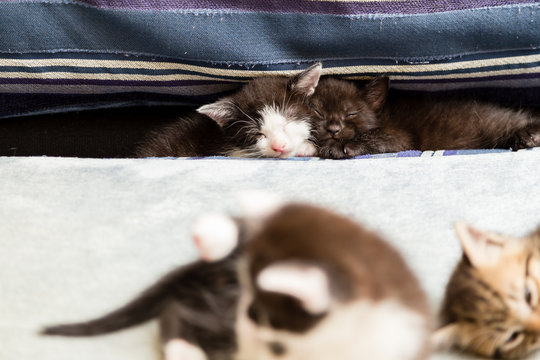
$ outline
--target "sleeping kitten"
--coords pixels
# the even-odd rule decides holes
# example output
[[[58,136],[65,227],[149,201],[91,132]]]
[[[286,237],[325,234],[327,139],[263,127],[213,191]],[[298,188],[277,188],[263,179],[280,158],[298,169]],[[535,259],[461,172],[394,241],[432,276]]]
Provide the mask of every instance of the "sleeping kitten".
[[[512,238],[478,230],[469,225],[460,223],[455,226],[463,251],[463,256],[450,278],[441,310],[442,327],[434,333],[433,342],[439,348],[456,348],[487,357],[501,359],[512,359],[525,357],[530,351],[540,348],[540,228],[524,238]]]
[[[209,156],[216,155],[240,157],[270,157],[285,158],[297,156],[312,156],[317,153],[312,141],[310,111],[306,101],[313,93],[318,83],[323,66],[318,62],[295,77],[265,77],[252,80],[234,94],[198,108],[196,113],[189,114],[151,133],[136,150],[136,157],[164,157]]]
[[[291,360],[322,359],[356,360],[361,359],[394,360],[413,360],[428,359],[427,340],[431,323],[426,298],[418,282],[399,254],[378,236],[348,219],[320,208],[302,204],[274,205],[262,209],[260,205],[268,202],[255,200],[246,218],[235,220],[222,215],[206,215],[195,224],[194,239],[203,260],[176,270],[129,304],[101,318],[84,323],[45,328],[44,334],[74,336],[97,335],[132,326],[159,316],[166,360],[233,360],[276,359]]]
[[[388,96],[389,78],[380,76],[361,88],[354,83],[334,78],[323,78],[310,101],[316,123],[316,136],[319,147],[319,156],[327,158],[346,158],[367,154],[413,150],[466,149],[491,148],[511,148],[515,150],[540,145],[540,118],[536,118],[524,111],[516,111],[491,104],[462,100],[431,100],[426,97],[405,95],[395,96]]]

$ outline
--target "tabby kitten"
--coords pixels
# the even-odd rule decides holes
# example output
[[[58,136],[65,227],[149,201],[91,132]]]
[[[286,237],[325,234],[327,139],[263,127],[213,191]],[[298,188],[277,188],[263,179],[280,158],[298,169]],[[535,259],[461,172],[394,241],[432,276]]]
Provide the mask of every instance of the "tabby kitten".
[[[467,100],[436,100],[418,96],[388,94],[389,82],[388,77],[378,77],[361,88],[352,82],[333,78],[323,78],[310,101],[316,123],[316,136],[319,149],[319,156],[327,158],[347,158],[359,155],[410,150],[468,149],[487,148],[511,148],[515,150],[540,145],[540,118],[533,116],[529,113],[501,107],[496,105]]]
[[[173,360],[334,359],[427,360],[430,319],[426,298],[418,282],[399,254],[379,237],[351,220],[317,207],[300,204],[276,204],[254,197],[246,218],[234,220],[222,215],[205,215],[195,224],[194,239],[203,260],[173,272],[126,306],[100,318],[84,323],[45,328],[44,334],[74,336],[97,335],[132,326],[159,316],[166,360]]]
[[[434,333],[433,340],[438,348],[456,348],[487,357],[501,359],[512,359],[524,357],[531,351],[540,348],[540,228],[523,238],[508,237],[489,232],[480,231],[467,224],[458,223],[456,229],[463,251],[463,256],[449,280],[441,310],[442,327]]]
[[[182,117],[176,121],[150,133],[136,151],[136,157],[164,157],[209,156],[216,155],[240,157],[270,157],[285,158],[299,156],[312,156],[317,153],[312,140],[312,130],[310,110],[306,101],[313,93],[318,83],[323,66],[318,63],[294,77],[265,77],[253,79],[234,94],[223,98],[214,103],[204,105],[197,109],[197,113],[192,113]]]

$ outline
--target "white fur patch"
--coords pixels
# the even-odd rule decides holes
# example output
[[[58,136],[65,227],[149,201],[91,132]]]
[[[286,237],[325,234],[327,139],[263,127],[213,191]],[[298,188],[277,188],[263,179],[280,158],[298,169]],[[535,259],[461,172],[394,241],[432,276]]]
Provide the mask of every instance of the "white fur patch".
[[[167,342],[164,347],[165,360],[207,360],[207,358],[203,351],[198,347],[182,339],[174,339]]]
[[[272,264],[261,271],[257,278],[258,287],[266,291],[279,293],[293,297],[299,300],[305,309],[312,314],[321,314],[328,310],[331,302],[331,298],[327,275],[321,268],[296,262],[287,261]]]
[[[206,261],[217,261],[229,255],[237,245],[239,232],[237,226],[232,219],[222,214],[207,214],[198,218],[194,224],[192,232],[194,241],[199,251],[201,258]]]
[[[290,360],[332,359],[347,360],[358,360],[362,359],[377,360],[415,360],[423,349],[427,335],[425,317],[405,307],[396,301],[391,300],[375,303],[368,301],[358,301],[351,304],[338,306],[330,310],[329,315],[308,332],[304,334],[299,334],[255,326],[245,314],[250,300],[249,295],[242,295],[239,307],[239,318],[237,324],[237,329],[239,337],[239,350],[235,360],[269,359]],[[279,356],[271,354],[268,348],[268,342],[279,342],[285,347],[286,353]]]
[[[239,192],[238,197],[239,205],[245,217],[250,219],[261,220],[270,216],[276,212],[284,205],[284,201],[275,194],[263,191],[253,190]]]
[[[264,136],[260,138],[256,145],[259,150],[264,156],[285,158],[299,156],[312,156],[317,152],[312,143],[308,141],[310,134],[310,127],[307,121],[299,119],[293,119],[286,116],[283,111],[275,106],[266,106],[259,112],[262,120],[261,132]]]

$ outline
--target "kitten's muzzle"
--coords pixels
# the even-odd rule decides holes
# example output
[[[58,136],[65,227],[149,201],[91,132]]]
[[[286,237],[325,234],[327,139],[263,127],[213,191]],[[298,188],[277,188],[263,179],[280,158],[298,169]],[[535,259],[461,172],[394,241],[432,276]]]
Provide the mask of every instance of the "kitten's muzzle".
[[[332,137],[334,137],[340,133],[343,128],[341,124],[334,122],[326,125],[326,130]]]

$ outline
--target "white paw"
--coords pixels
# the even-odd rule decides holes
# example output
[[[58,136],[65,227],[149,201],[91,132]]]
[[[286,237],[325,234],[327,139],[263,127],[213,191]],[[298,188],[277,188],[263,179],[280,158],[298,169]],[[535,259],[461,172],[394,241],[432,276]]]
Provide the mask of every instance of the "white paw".
[[[207,360],[207,358],[203,351],[198,347],[182,339],[174,339],[167,342],[164,347],[165,360]]]
[[[232,219],[222,214],[207,214],[198,218],[194,224],[192,233],[194,242],[198,249],[202,259],[206,261],[216,261],[225,257],[231,253],[237,245],[238,241],[238,230],[237,226]]]
[[[300,145],[297,156],[300,157],[311,157],[316,155],[317,154],[317,150],[313,143],[309,142],[304,142],[304,143]]]

